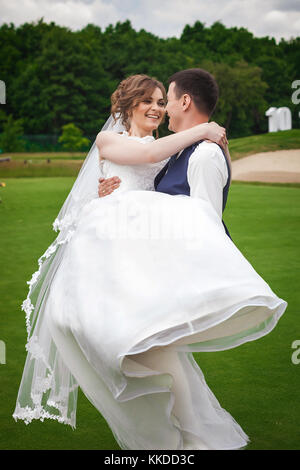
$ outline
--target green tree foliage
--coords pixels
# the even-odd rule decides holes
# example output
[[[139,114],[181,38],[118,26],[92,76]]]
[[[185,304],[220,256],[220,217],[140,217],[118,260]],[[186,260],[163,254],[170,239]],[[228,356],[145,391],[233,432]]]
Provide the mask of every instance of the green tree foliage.
[[[11,101],[19,116],[26,116],[25,132],[32,133],[57,133],[64,123],[72,121],[80,127],[84,127],[86,133],[90,133],[101,126],[104,121],[109,105],[110,88],[109,83],[109,78],[103,68],[101,60],[96,59],[100,55],[96,50],[92,49],[87,41],[82,40],[79,34],[74,34],[65,28],[55,27],[45,33],[40,44],[40,54],[34,60],[30,61],[21,73],[15,79],[11,88]]]
[[[293,127],[299,127],[298,107],[291,102],[291,83],[300,77],[300,37],[288,41],[282,40],[278,43],[270,37],[257,38],[245,28],[227,28],[219,21],[208,27],[199,21],[185,27],[180,38],[160,38],[144,30],[136,31],[128,21],[109,26],[104,30],[91,23],[79,31],[71,31],[52,22],[47,24],[41,19],[35,23],[25,23],[19,27],[3,24],[0,28],[0,79],[6,82],[7,102],[1,108],[6,115],[13,115],[14,119],[23,119],[25,134],[57,134],[65,124],[72,123],[93,139],[106,120],[110,111],[110,96],[120,81],[131,74],[144,73],[155,77],[168,86],[168,77],[178,70],[195,67],[207,68],[215,75],[220,87],[220,100],[213,118],[227,127],[229,137],[239,137],[255,133],[267,132],[266,110],[271,106],[288,106],[293,114]],[[168,133],[166,124],[159,135]],[[0,120],[0,131],[4,128]]]
[[[9,115],[7,119],[4,123],[2,132],[0,136],[0,149],[4,152],[20,152],[24,150],[24,144],[21,139],[23,132],[23,119],[14,120],[12,115]]]
[[[62,133],[58,140],[62,145],[62,149],[68,151],[83,151],[87,150],[90,146],[90,140],[82,136],[82,131],[72,123],[68,123],[62,127],[63,132]]]
[[[230,130],[231,137],[238,137],[241,133],[244,135],[251,134],[255,127],[259,130],[260,123],[265,120],[264,113],[267,108],[267,104],[264,98],[268,85],[261,79],[261,68],[254,66],[250,66],[244,61],[237,62],[234,67],[224,63],[214,63],[207,61],[203,61],[200,66],[214,75],[219,86],[219,100],[213,118],[216,121],[220,123],[225,127]]]

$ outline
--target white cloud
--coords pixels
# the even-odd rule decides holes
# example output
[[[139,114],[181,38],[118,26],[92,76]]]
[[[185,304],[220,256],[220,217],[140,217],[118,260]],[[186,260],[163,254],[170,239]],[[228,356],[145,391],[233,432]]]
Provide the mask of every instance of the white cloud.
[[[66,26],[74,30],[80,29],[89,23],[93,23],[103,28],[118,21],[130,20],[135,29],[143,28],[161,37],[180,36],[185,25],[188,24],[193,25],[197,19],[209,26],[216,21],[220,21],[228,27],[244,27],[257,36],[270,36],[278,39],[299,36],[300,6],[299,0],[227,0],[209,0],[156,0],[21,0],[0,0],[0,23],[8,23],[12,22],[16,25],[38,20],[42,16],[46,22],[53,21],[58,24]]]
[[[104,25],[115,22],[119,20],[118,12],[114,5],[100,1],[90,0],[22,0],[22,3],[18,0],[0,0],[1,23],[5,22],[8,23],[12,22],[17,25],[27,22],[36,21],[43,16],[45,22],[49,22],[53,21],[59,25],[66,26],[73,30],[80,29],[89,23],[100,23]]]

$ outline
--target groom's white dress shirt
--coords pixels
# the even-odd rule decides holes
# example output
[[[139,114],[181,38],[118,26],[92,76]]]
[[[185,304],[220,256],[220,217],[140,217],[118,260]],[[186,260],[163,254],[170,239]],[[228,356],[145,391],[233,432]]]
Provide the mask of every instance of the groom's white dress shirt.
[[[201,198],[207,200],[214,208],[222,220],[223,189],[227,183],[228,175],[228,171],[225,158],[219,146],[216,143],[202,142],[196,148],[190,157],[188,165],[187,178],[190,189],[190,196],[196,198]],[[179,158],[180,154],[176,157]]]

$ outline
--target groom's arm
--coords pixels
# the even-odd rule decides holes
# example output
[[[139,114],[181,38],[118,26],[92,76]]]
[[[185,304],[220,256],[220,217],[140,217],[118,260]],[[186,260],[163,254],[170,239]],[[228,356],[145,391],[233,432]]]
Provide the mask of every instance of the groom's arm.
[[[228,176],[228,172],[225,160],[221,150],[216,144],[203,142],[195,150],[189,159],[188,172],[188,181],[190,188],[190,196],[192,197],[205,199],[207,201],[212,205],[222,220],[223,189],[226,184]]]
[[[110,194],[116,189],[120,186],[121,181],[119,177],[115,176],[114,177],[108,178],[106,179],[102,177],[99,178],[98,183],[98,197],[102,197],[106,196]]]

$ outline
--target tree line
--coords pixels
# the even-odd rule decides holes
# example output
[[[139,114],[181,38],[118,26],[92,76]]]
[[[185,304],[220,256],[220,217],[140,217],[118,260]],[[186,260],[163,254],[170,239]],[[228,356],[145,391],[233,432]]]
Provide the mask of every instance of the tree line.
[[[267,132],[267,119],[264,112],[271,106],[287,106],[292,110],[294,128],[299,127],[299,109],[291,101],[291,83],[300,77],[300,37],[276,42],[274,38],[265,37],[257,38],[245,28],[228,28],[218,21],[209,27],[197,20],[193,26],[186,25],[179,38],[174,37],[163,39],[142,29],[136,32],[129,21],[119,22],[104,29],[90,23],[79,31],[72,31],[53,22],[46,24],[43,18],[34,23],[26,23],[18,27],[11,23],[0,26],[0,79],[6,83],[6,104],[0,107],[0,133],[9,119],[21,123],[24,134],[60,134],[63,126],[72,123],[83,131],[84,136],[94,138],[110,114],[110,96],[121,80],[131,74],[144,73],[157,78],[167,86],[168,77],[178,70],[196,67],[205,68],[215,76],[220,88],[220,99],[212,119],[227,128],[229,138]],[[168,133],[166,123],[160,135]]]

